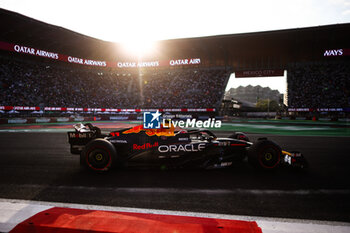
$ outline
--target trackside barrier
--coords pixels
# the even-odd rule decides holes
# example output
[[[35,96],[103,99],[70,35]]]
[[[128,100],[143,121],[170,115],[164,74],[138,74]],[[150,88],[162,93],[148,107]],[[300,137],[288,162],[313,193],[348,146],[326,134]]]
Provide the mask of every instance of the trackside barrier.
[[[58,123],[71,122],[94,121],[130,121],[143,120],[143,116],[139,114],[139,115],[135,114],[131,114],[129,115],[125,115],[111,116],[107,115],[95,116],[89,116],[85,117],[81,116],[71,117],[44,117],[12,118],[6,118],[0,119],[0,123],[3,124],[18,124],[41,123]],[[208,116],[198,116],[198,120],[199,119],[205,120],[211,118]],[[192,115],[188,115],[189,117],[187,118],[196,118]],[[222,117],[218,116],[214,117],[217,119],[222,119]],[[188,119],[186,118],[180,118],[183,119]]]
[[[22,124],[27,123],[27,119],[18,118],[14,118],[12,119],[8,119],[8,122],[6,123],[11,124]]]
[[[54,117],[46,118],[48,117],[40,118],[16,118],[0,119],[0,124],[23,124],[42,123],[58,123],[71,122],[92,121],[114,121],[133,120],[137,120],[136,116],[134,117],[133,117],[129,116],[131,117]]]
[[[61,107],[44,107],[43,109],[44,111],[63,112],[87,112],[85,113],[92,112],[96,113],[100,112],[104,113],[105,112],[119,113],[123,112],[134,113],[140,113],[150,111],[169,112],[214,112],[217,111],[213,108],[179,108],[175,109],[173,108],[167,109],[163,108],[141,109],[120,109],[114,108],[116,109],[104,108],[85,108],[81,107],[77,108]],[[19,106],[0,106],[0,110],[5,111],[38,111],[42,108],[38,107],[20,106]]]
[[[67,117],[60,117],[62,118],[57,118],[56,121],[59,122],[67,122],[71,119]]]
[[[37,118],[35,119],[36,123],[48,123],[52,121],[54,119],[48,118]]]

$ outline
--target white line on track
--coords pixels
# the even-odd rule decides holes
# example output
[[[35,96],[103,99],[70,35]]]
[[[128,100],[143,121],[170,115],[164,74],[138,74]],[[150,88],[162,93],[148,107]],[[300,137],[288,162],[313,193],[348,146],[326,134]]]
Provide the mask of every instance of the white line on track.
[[[69,129],[0,129],[0,133],[65,133],[71,130]],[[288,135],[278,134],[268,133],[264,134],[260,133],[246,133],[249,135],[257,135],[255,136],[261,135],[261,137],[277,136],[280,137],[322,137],[337,138],[346,137],[346,138],[350,137],[350,136],[344,135],[331,135],[333,134],[327,135]],[[235,130],[223,130],[209,129],[214,131],[216,135],[217,134],[220,135],[220,133],[227,134],[234,131]],[[102,129],[102,131],[108,132],[106,131],[117,130],[112,128],[110,129]],[[347,129],[344,129],[345,133]]]
[[[36,204],[27,202],[27,201],[16,200],[6,199],[0,199],[0,232],[8,232],[13,229],[16,225],[25,220],[38,213],[46,210],[52,208],[52,205]]]
[[[2,129],[1,128],[0,133],[50,133],[67,132],[71,130],[69,129],[51,128],[47,128],[45,129]]]
[[[107,192],[119,192],[142,193],[172,193],[191,194],[196,193],[218,195],[226,194],[261,195],[295,195],[299,196],[308,195],[350,195],[350,189],[308,189],[288,190],[266,189],[245,189],[241,188],[231,189],[183,189],[171,188],[151,187],[147,188],[137,187],[121,187],[117,188],[113,187],[101,187],[79,186],[51,186],[35,184],[27,184],[19,185],[6,185],[6,187],[12,186],[17,188],[16,189],[24,188],[37,189],[35,190],[46,189],[55,189],[78,190],[99,190]]]
[[[264,233],[274,233],[278,232],[293,233],[315,232],[320,233],[332,232],[333,233],[346,233],[350,232],[350,223],[330,221],[307,220],[297,219],[277,218],[250,216],[231,215],[221,214],[205,213],[195,212],[175,211],[151,209],[103,206],[97,205],[86,205],[66,203],[51,202],[33,201],[9,199],[0,199],[0,232],[7,232],[13,228],[16,224],[33,215],[44,210],[54,207],[74,208],[92,210],[114,211],[125,212],[130,212],[167,215],[188,216],[211,218],[236,220],[251,221],[256,221],[258,225]]]
[[[271,129],[288,130],[292,131],[307,130],[328,130],[332,128],[329,126],[305,126],[287,125],[273,125],[265,124],[267,125],[261,124],[255,125],[251,124],[233,123],[223,123],[224,126],[244,127],[252,128],[267,129]]]

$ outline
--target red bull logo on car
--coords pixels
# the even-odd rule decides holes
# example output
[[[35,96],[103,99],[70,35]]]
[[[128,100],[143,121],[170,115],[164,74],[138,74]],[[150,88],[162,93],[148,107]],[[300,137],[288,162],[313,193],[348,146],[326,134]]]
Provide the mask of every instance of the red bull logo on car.
[[[146,143],[142,145],[133,144],[133,150],[143,150],[155,147],[158,147],[158,142],[153,143],[155,144],[147,143]]]

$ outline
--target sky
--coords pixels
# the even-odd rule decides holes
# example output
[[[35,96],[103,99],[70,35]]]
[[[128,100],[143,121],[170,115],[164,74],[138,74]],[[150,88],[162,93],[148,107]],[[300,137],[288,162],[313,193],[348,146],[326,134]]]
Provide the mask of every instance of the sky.
[[[350,22],[350,0],[243,0],[239,1],[233,0],[215,0],[210,1],[204,0],[143,0],[139,1],[127,0],[97,0],[93,1],[83,0],[0,0],[0,7],[52,24],[64,27],[80,33],[100,39],[117,42],[127,42],[135,38],[150,41],[177,38],[181,38],[260,31],[323,25]]]
[[[350,22],[350,0],[243,0],[239,1],[233,0],[160,0],[97,0],[93,1],[79,0],[0,0],[0,7],[9,10],[14,11],[41,21],[66,28],[90,36],[104,40],[122,43],[132,52],[151,50],[153,41],[159,40],[240,33],[315,26]]]
[[[259,85],[263,87],[269,87],[273,90],[277,90],[281,93],[286,93],[287,87],[287,74],[285,70],[284,76],[272,77],[268,77],[248,78],[235,78],[235,73],[231,74],[229,81],[226,87],[226,91],[227,91],[231,88],[236,88],[240,86],[246,86],[250,85],[255,86]]]

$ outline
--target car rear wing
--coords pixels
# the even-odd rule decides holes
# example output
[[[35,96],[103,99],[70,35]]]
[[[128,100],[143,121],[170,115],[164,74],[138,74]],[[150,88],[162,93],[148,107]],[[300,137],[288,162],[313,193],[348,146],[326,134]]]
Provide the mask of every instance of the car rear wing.
[[[103,136],[101,134],[101,130],[97,127],[96,127],[89,123],[85,124],[79,123],[72,126],[76,131],[73,131],[67,132],[68,136],[68,141],[70,144],[71,153],[74,154],[80,154],[86,144],[93,139]]]

